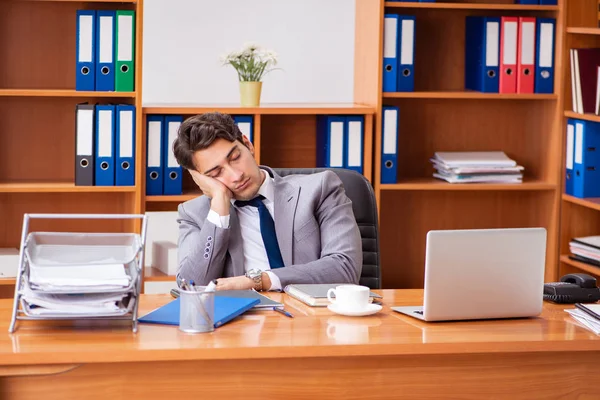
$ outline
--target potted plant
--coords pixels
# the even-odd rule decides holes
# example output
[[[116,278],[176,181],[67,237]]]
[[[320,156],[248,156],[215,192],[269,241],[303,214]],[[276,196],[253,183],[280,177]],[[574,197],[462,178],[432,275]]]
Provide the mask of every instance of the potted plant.
[[[245,45],[240,51],[234,51],[222,57],[223,65],[231,65],[237,72],[239,81],[240,99],[242,106],[258,106],[260,103],[260,99],[262,87],[262,83],[261,79],[269,72],[275,68],[271,68],[277,64],[277,55],[272,50],[266,50],[255,44],[250,43]]]

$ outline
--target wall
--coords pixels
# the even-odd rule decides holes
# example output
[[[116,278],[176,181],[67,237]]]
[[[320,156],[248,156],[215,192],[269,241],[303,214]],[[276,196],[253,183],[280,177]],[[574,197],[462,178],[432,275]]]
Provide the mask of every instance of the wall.
[[[202,104],[239,103],[238,76],[232,66],[221,66],[220,55],[241,48],[245,42],[253,42],[273,50],[278,54],[280,70],[271,72],[264,78],[262,103],[304,103],[353,102],[354,46],[355,0],[145,0],[143,22],[143,86],[142,101],[144,106],[168,103]]]

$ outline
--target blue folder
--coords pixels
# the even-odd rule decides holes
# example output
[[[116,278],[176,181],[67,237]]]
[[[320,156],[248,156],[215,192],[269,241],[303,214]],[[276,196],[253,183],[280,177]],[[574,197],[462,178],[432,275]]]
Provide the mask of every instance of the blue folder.
[[[238,298],[219,296],[215,296],[214,301],[214,327],[217,328],[225,324],[250,309],[255,305],[259,303],[261,299],[253,298]],[[179,325],[180,309],[180,297],[169,303],[139,318],[138,322],[143,323],[147,323],[171,325]]]

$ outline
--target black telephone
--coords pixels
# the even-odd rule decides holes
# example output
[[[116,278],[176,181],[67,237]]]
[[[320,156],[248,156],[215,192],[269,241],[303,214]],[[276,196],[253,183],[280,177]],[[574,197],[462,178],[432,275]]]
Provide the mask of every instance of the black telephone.
[[[560,282],[544,283],[543,299],[557,303],[592,303],[600,300],[600,290],[596,284],[596,278],[590,275],[582,273],[573,273],[562,276]]]

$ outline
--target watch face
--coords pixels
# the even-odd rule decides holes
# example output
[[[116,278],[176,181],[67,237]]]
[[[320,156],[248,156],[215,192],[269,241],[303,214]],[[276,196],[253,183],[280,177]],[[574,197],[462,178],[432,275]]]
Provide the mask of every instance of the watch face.
[[[253,269],[254,270],[249,270],[247,274],[248,274],[249,277],[254,278],[259,276],[263,273],[262,272],[261,270]]]

